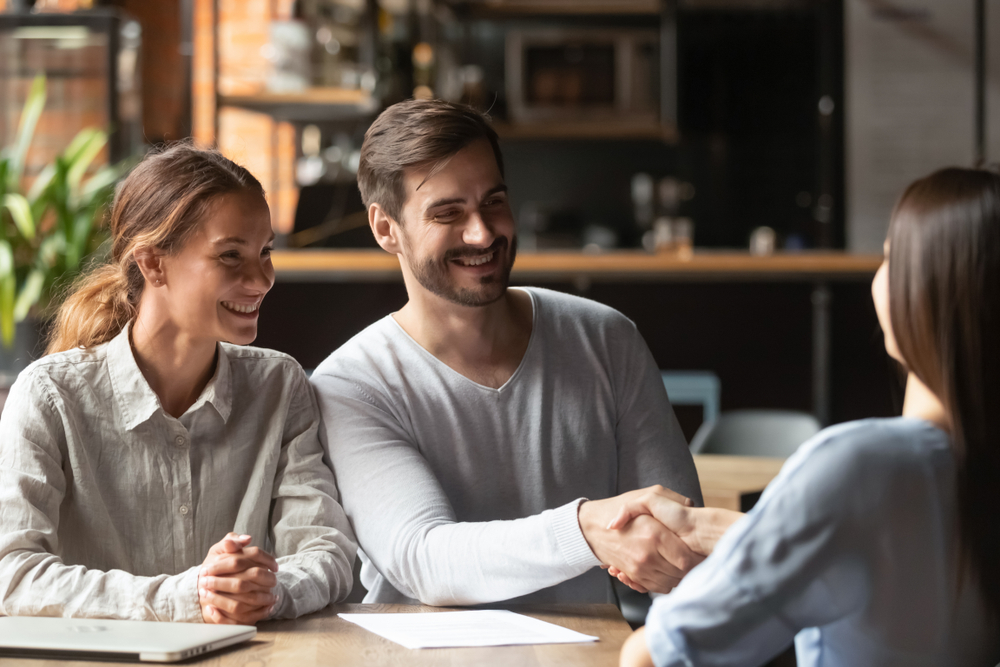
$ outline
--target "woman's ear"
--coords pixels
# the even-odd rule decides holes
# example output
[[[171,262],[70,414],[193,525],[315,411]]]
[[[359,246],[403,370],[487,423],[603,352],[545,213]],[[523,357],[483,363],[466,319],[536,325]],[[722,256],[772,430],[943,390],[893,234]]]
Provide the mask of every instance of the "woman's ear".
[[[163,264],[163,255],[150,248],[138,248],[133,253],[136,263],[148,284],[154,287],[159,287],[166,284],[166,279]]]
[[[380,246],[386,251],[392,254],[400,254],[400,245],[398,237],[399,230],[398,223],[389,216],[379,204],[374,203],[369,206],[368,212],[369,222],[375,239]]]

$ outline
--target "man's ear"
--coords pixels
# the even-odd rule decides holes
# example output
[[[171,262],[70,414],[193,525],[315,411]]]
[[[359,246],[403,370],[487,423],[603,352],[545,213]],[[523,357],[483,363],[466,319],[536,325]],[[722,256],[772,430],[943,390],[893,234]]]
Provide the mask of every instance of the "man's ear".
[[[390,217],[378,203],[374,203],[369,206],[368,213],[369,223],[376,241],[384,250],[392,254],[400,254],[402,246],[400,242],[398,223]]]
[[[163,255],[154,249],[145,247],[140,247],[135,250],[133,254],[136,262],[148,285],[154,287],[159,287],[165,285],[167,280],[164,268]]]

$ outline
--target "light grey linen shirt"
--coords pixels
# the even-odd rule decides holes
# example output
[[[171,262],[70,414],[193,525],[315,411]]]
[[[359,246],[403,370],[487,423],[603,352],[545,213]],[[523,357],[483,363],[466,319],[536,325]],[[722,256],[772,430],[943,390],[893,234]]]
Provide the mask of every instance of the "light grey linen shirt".
[[[748,515],[731,526],[708,559],[695,568],[671,594],[657,598],[645,623],[647,644],[657,667],[740,667],[763,664],[794,640],[799,667],[990,667],[1000,662],[1000,628],[986,612],[984,599],[959,561],[955,457],[948,435],[928,422],[909,418],[863,420],[828,428],[797,449]]]
[[[218,344],[216,371],[198,399],[178,420],[166,413],[135,363],[127,328],[108,344],[49,355],[32,364],[18,376],[0,418],[0,614],[89,617],[196,622],[202,620],[197,591],[198,570],[210,547],[231,531],[253,536],[253,543],[275,554],[279,564],[277,593],[281,599],[274,617],[295,617],[321,608],[349,593],[356,547],[318,438],[319,415],[313,392],[301,368],[291,357],[271,350]]]
[[[539,288],[525,288],[532,301],[533,329],[524,357],[511,378],[499,390],[480,385],[450,368],[419,345],[389,316],[375,323],[334,352],[312,375],[325,423],[324,432],[345,507],[362,546],[362,582],[368,590],[365,602],[423,602],[429,604],[476,604],[518,598],[519,602],[607,602],[613,600],[610,580],[584,538],[576,515],[581,498],[601,499],[658,482],[700,502],[701,495],[692,458],[667,397],[658,368],[635,325],[616,310],[585,299]]]

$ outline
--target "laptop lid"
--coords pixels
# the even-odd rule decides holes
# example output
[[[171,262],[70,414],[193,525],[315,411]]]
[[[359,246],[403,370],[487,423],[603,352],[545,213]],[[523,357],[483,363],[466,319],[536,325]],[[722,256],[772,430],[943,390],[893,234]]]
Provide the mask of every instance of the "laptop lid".
[[[172,662],[198,656],[228,646],[251,639],[257,634],[254,626],[181,623],[38,617],[0,617],[0,656],[11,656],[45,658],[79,658],[91,660],[122,660],[160,662]]]

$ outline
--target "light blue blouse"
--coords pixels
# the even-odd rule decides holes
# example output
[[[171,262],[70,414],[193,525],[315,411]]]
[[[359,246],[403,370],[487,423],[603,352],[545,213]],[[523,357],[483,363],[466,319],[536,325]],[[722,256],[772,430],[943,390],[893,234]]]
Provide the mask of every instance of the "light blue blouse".
[[[711,556],[685,578],[674,592],[655,601],[646,623],[647,644],[657,666],[747,666],[763,664],[794,641],[799,667],[934,666],[995,666],[1000,660],[1000,626],[988,621],[980,592],[967,580],[960,586],[954,461],[948,435],[922,419],[897,418],[859,421],[825,429],[790,458],[751,512],[728,529]]]

